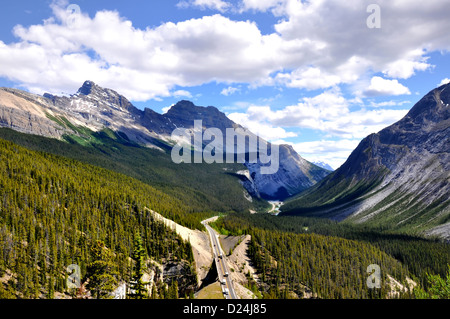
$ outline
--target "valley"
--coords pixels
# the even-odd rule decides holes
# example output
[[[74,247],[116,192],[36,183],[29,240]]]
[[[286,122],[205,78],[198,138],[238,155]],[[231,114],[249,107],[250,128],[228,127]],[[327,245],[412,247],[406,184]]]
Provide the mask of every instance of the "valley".
[[[203,133],[213,128],[224,130],[234,128],[243,138],[255,135],[230,120],[216,108],[197,106],[187,100],[176,103],[164,114],[138,109],[117,92],[86,81],[75,95],[60,97],[46,94],[40,96],[14,89],[2,88],[0,95],[0,298],[46,299],[65,298],[111,298],[114,291],[127,298],[142,298],[136,291],[123,288],[137,283],[137,273],[147,281],[145,298],[162,299],[186,299],[200,296],[276,299],[375,299],[431,297],[433,284],[429,275],[445,278],[450,266],[449,225],[449,85],[437,88],[421,99],[401,121],[363,140],[339,169],[331,171],[306,161],[288,145],[279,146],[279,171],[268,175],[260,173],[266,163],[249,161],[251,154],[237,147],[233,156],[246,158],[242,163],[174,163],[170,154],[176,144],[170,137],[173,128],[181,128]],[[380,265],[381,283],[379,290],[366,286],[368,265]],[[68,287],[66,266],[79,265],[81,286],[75,290]],[[394,286],[409,287],[398,293],[393,291]],[[202,120],[202,127],[194,130],[195,120]],[[106,284],[96,281],[99,275],[107,278]]]

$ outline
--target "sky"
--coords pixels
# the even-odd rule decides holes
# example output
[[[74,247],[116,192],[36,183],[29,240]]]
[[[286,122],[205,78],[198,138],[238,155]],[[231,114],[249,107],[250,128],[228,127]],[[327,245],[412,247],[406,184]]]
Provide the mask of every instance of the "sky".
[[[74,94],[86,79],[104,87],[113,89],[125,96],[139,109],[150,108],[162,114],[180,100],[189,100],[200,106],[215,106],[233,120],[273,143],[290,144],[305,160],[326,162],[336,169],[342,164],[362,139],[401,119],[421,97],[436,87],[450,81],[450,0],[352,0],[232,0],[107,0],[17,0],[2,3],[0,14],[0,86],[19,88],[33,93]]]

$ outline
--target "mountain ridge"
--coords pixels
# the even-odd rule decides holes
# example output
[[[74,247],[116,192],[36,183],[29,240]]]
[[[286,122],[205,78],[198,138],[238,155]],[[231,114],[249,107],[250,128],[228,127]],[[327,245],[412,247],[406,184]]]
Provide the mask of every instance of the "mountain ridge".
[[[332,218],[340,221],[346,220],[358,223],[367,223],[379,226],[410,231],[421,232],[450,238],[450,200],[448,196],[450,189],[450,106],[450,84],[432,90],[416,103],[403,119],[382,130],[363,139],[342,166],[311,188],[282,207],[282,214],[303,215]]]
[[[84,82],[76,94],[68,96],[55,96],[47,93],[41,96],[17,90],[14,91],[19,99],[13,103],[16,107],[11,114],[11,103],[4,103],[10,90],[6,88],[0,89],[0,111],[8,117],[0,115],[0,126],[14,129],[26,133],[61,139],[68,136],[73,136],[76,141],[82,140],[88,144],[90,140],[89,130],[96,133],[106,128],[121,134],[128,140],[143,146],[163,150],[171,147],[175,143],[171,135],[176,128],[194,129],[194,120],[202,120],[203,130],[212,127],[217,128],[225,132],[226,128],[239,129],[237,134],[250,135],[255,135],[232,121],[223,113],[215,107],[211,106],[205,107],[197,106],[191,101],[181,100],[170,108],[166,114],[160,114],[149,108],[142,110],[138,109],[126,98],[113,90],[103,88],[89,80]],[[244,178],[243,184],[246,189],[258,198],[277,199],[283,199],[301,192],[326,176],[330,172],[318,168],[305,160],[292,149],[285,145],[281,145],[280,168],[275,174],[263,176],[257,172],[263,164],[245,163],[249,172],[253,177],[251,181]],[[36,118],[28,118],[26,128],[19,127],[24,123],[29,111],[20,109],[21,98],[26,99],[37,111]]]

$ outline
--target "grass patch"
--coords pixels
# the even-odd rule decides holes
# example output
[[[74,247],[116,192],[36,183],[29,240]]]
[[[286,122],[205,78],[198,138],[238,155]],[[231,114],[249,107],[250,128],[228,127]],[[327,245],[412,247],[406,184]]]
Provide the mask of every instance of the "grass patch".
[[[225,299],[222,292],[221,286],[219,282],[215,282],[215,283],[209,285],[200,290],[197,294],[196,299]]]

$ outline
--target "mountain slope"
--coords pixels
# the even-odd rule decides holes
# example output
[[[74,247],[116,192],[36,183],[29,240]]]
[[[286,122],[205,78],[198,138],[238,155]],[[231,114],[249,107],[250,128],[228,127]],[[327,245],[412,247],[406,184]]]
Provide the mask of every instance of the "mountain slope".
[[[251,203],[245,198],[242,187],[233,173],[246,168],[240,164],[222,164],[212,165],[202,164],[181,166],[173,163],[170,156],[170,152],[147,148],[132,144],[120,138],[120,135],[107,130],[92,134],[90,144],[81,145],[74,140],[68,139],[70,143],[40,136],[25,134],[4,128],[0,130],[0,138],[11,141],[32,150],[59,155],[85,163],[95,165],[133,177],[181,201],[184,205],[184,211],[190,213],[200,213],[199,219],[208,216],[213,211],[238,211],[259,210],[263,209],[265,203],[254,198]],[[184,226],[193,226],[179,221]]]
[[[282,207],[283,214],[300,214],[327,217],[339,220],[347,220],[359,223],[363,222],[395,229],[431,233],[450,238],[450,199],[448,195],[450,190],[450,85],[447,84],[431,91],[418,102],[403,119],[375,134],[370,135],[362,141],[342,166],[323,180]]]
[[[259,210],[266,204],[257,198],[250,203],[247,199],[237,177],[231,174],[246,168],[241,164],[227,164],[209,165],[205,164],[189,165],[177,165],[171,160],[170,145],[159,136],[148,131],[131,117],[133,113],[137,119],[141,111],[134,108],[125,98],[110,90],[101,88],[87,81],[73,97],[52,97],[46,94],[47,98],[12,89],[0,89],[0,108],[10,111],[10,117],[0,123],[0,125],[14,130],[0,129],[0,137],[14,142],[30,149],[60,155],[119,172],[138,179],[183,201],[186,212],[195,212]],[[123,133],[133,131],[140,132],[138,137]],[[103,110],[111,110],[106,114]]]
[[[97,142],[93,134],[107,129],[120,135],[121,139],[138,145],[157,149],[164,151],[176,143],[172,138],[172,132],[177,128],[185,128],[193,132],[195,120],[202,120],[202,131],[208,128],[217,128],[225,134],[227,128],[235,129],[238,135],[247,136],[255,135],[227,118],[225,114],[211,106],[205,107],[197,106],[188,101],[181,101],[171,107],[166,114],[160,114],[150,109],[139,110],[124,97],[115,91],[103,88],[90,81],[86,81],[76,94],[62,97],[45,94],[43,97],[18,90],[5,88],[0,88],[0,126],[14,129],[21,132],[60,139],[87,145]],[[279,158],[280,168],[274,175],[259,175],[260,168],[264,166],[260,162],[253,164],[246,163],[249,179],[243,175],[239,176],[246,190],[256,198],[281,199],[294,195],[313,185],[327,175],[329,172],[304,160],[290,146],[282,145]],[[237,148],[236,153],[246,152],[246,150]],[[221,145],[226,146],[223,140]]]
[[[177,235],[172,229],[155,220],[145,207],[162,213],[167,217],[186,221],[193,218],[185,212],[185,206],[182,202],[130,177],[59,156],[28,150],[15,144],[0,139],[0,232],[0,298],[50,298],[70,296],[66,283],[68,265],[76,264],[80,267],[81,281],[85,282],[89,266],[96,258],[92,248],[100,241],[111,254],[114,271],[109,272],[119,282],[128,281],[134,266],[130,262],[133,251],[133,234],[140,233],[145,244],[145,251],[149,258],[161,263],[179,267],[183,277],[179,283],[180,294],[184,295],[186,289],[196,288],[196,276],[192,270],[194,261],[190,244]]]

